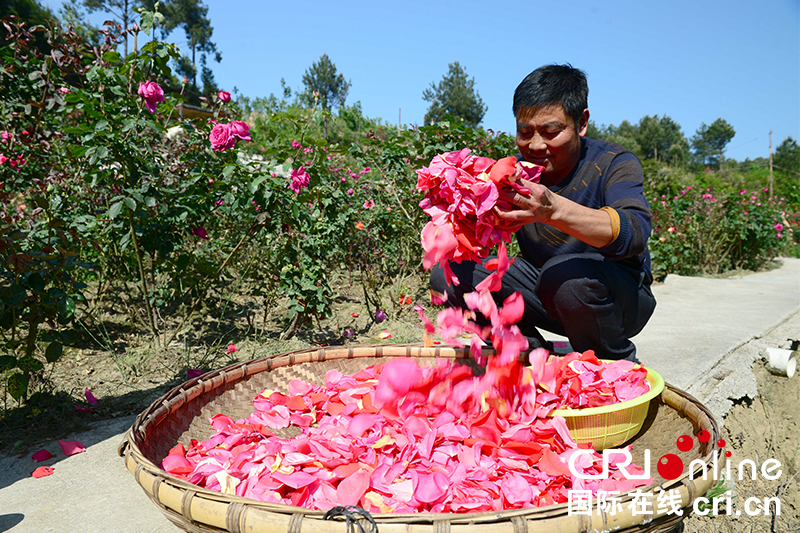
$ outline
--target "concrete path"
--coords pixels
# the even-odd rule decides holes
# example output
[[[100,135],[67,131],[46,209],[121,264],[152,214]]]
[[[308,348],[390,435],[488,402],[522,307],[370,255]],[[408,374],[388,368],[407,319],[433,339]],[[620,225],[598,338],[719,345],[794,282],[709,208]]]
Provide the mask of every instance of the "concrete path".
[[[670,276],[665,283],[653,288],[659,305],[649,324],[635,340],[639,357],[645,365],[661,373],[668,382],[695,395],[721,417],[731,399],[755,394],[755,382],[749,369],[757,353],[741,349],[777,328],[791,326],[785,336],[800,339],[800,330],[794,332],[792,324],[800,323],[800,259],[785,259],[781,268],[768,272],[727,279],[712,279]],[[29,475],[38,465],[29,457],[0,456],[0,532],[29,533],[58,532],[83,533],[111,532],[120,533],[173,533],[178,531],[145,495],[117,455],[117,447],[134,417],[106,421],[91,431],[71,436],[66,440],[79,440],[87,446],[86,452],[65,459],[56,441],[45,447],[57,457],[40,464],[55,467],[55,474],[35,480]]]

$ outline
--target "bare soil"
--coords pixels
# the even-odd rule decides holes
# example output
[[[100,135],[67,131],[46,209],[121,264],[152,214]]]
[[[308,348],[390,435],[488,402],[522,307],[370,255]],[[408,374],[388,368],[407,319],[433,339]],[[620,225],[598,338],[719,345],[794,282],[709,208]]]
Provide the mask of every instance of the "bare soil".
[[[733,482],[726,482],[724,486],[732,492],[728,495],[723,494],[718,514],[710,513],[706,516],[693,515],[684,520],[684,533],[710,533],[715,532],[738,533],[785,532],[800,531],[800,435],[800,375],[790,378],[769,373],[765,359],[758,359],[752,368],[757,380],[758,396],[737,401],[725,418],[721,434],[731,455]],[[763,347],[768,346],[797,350],[800,343],[800,312],[765,336],[750,343]],[[754,481],[748,466],[742,480],[737,471],[738,464],[745,459],[753,460],[759,468],[771,458],[780,462],[780,478],[773,480],[766,479],[759,470]],[[772,502],[767,513],[764,502],[771,499],[780,501],[780,512]],[[749,499],[751,511],[762,510],[757,513],[749,513],[746,505]]]

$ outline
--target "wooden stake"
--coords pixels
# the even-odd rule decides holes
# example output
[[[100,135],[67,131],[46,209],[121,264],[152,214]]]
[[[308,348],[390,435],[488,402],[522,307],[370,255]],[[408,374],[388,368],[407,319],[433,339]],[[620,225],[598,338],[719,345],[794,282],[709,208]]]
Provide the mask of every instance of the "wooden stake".
[[[773,195],[773,163],[772,140],[772,130],[770,130],[769,135],[769,193],[771,199]]]

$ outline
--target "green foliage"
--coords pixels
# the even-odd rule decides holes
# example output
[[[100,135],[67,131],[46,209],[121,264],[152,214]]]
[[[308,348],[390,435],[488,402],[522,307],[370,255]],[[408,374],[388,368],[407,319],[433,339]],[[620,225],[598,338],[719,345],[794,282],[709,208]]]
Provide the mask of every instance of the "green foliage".
[[[591,122],[587,137],[618,143],[631,151],[641,160],[651,160],[663,161],[680,168],[684,167],[690,152],[689,144],[682,132],[680,126],[670,117],[666,115],[661,117],[648,115],[641,118],[638,124],[634,125],[627,121],[623,121],[618,127],[613,125],[598,127]]]
[[[0,18],[14,16],[32,26],[45,23],[46,20],[54,18],[51,10],[36,0],[4,0],[0,6]]]
[[[335,65],[330,59],[327,54],[323,54],[318,61],[312,64],[305,72],[302,78],[302,82],[305,88],[303,95],[304,102],[310,107],[318,100],[323,110],[328,111],[344,104],[351,85],[337,69]]]
[[[98,47],[101,45],[101,38],[100,29],[89,22],[82,0],[68,0],[63,2],[58,11],[58,16],[63,25],[67,27],[71,27],[81,38],[85,42]]]
[[[141,0],[83,0],[84,7],[91,13],[99,11],[111,15],[112,20],[121,26],[124,45],[124,56],[128,55],[128,30],[134,22],[135,16],[135,8],[140,6]]]
[[[646,116],[641,119],[636,130],[635,138],[645,158],[660,160],[682,164],[689,153],[689,145],[682,132],[680,126],[670,117],[665,115],[660,118],[656,116]]]
[[[798,236],[792,232],[800,218],[796,218],[797,208],[786,205],[784,199],[770,198],[764,189],[732,191],[718,193],[711,188],[701,189],[689,185],[672,197],[664,194],[651,197],[653,228],[650,244],[654,276],[660,280],[669,273],[686,275],[697,274],[718,274],[725,271],[739,269],[758,269],[766,262],[784,253],[794,254]]]
[[[774,169],[795,182],[800,181],[800,145],[790,136],[785,139],[776,149],[773,160],[774,165]]]
[[[423,92],[423,100],[431,103],[424,118],[425,125],[443,121],[460,122],[475,128],[480,124],[487,109],[475,87],[474,77],[469,80],[465,68],[457,61],[448,65],[448,72],[438,84],[431,83],[430,87]]]
[[[320,105],[322,111],[321,116],[324,134],[324,138],[328,140],[328,124],[330,117],[330,110],[344,105],[351,83],[344,78],[343,74],[338,73],[335,65],[330,59],[327,54],[323,54],[318,61],[314,63],[307,69],[302,78],[305,90],[300,99],[310,107]]]
[[[58,127],[66,107],[64,92],[56,90],[54,83],[62,84],[62,76],[74,76],[81,68],[81,59],[84,50],[80,38],[73,32],[58,33],[51,27],[30,28],[24,23],[6,22],[8,45],[0,48],[0,64],[4,65],[0,80],[5,98],[0,99],[0,120],[3,124],[0,172],[0,312],[0,370],[6,373],[8,394],[19,400],[25,398],[33,375],[43,370],[43,361],[54,362],[60,357],[62,345],[71,341],[73,319],[77,304],[84,300],[85,278],[94,266],[82,259],[76,251],[86,243],[70,225],[63,199],[55,193],[53,184],[64,178],[62,162],[67,157],[59,140]],[[40,35],[51,51],[47,56],[35,50],[34,31]],[[42,354],[38,349],[41,342],[48,347]]]
[[[722,118],[718,118],[711,125],[701,124],[692,140],[692,145],[695,156],[699,162],[712,168],[719,168],[722,156],[727,145],[735,135],[735,131],[733,127]]]
[[[184,30],[189,47],[192,51],[192,63],[195,64],[195,55],[197,51],[212,54],[217,62],[221,61],[221,56],[217,50],[216,45],[211,39],[213,32],[213,28],[208,17],[208,7],[199,0],[173,0],[165,3],[163,7],[164,19],[164,31],[168,34],[174,29],[179,27]]]

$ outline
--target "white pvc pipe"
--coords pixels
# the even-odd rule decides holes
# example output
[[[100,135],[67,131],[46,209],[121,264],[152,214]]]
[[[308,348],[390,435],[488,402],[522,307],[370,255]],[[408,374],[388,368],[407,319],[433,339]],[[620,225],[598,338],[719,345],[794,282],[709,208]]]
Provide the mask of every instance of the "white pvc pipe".
[[[774,348],[767,348],[767,359],[769,371],[775,374],[792,378],[796,371],[797,362],[793,351],[789,350]]]

